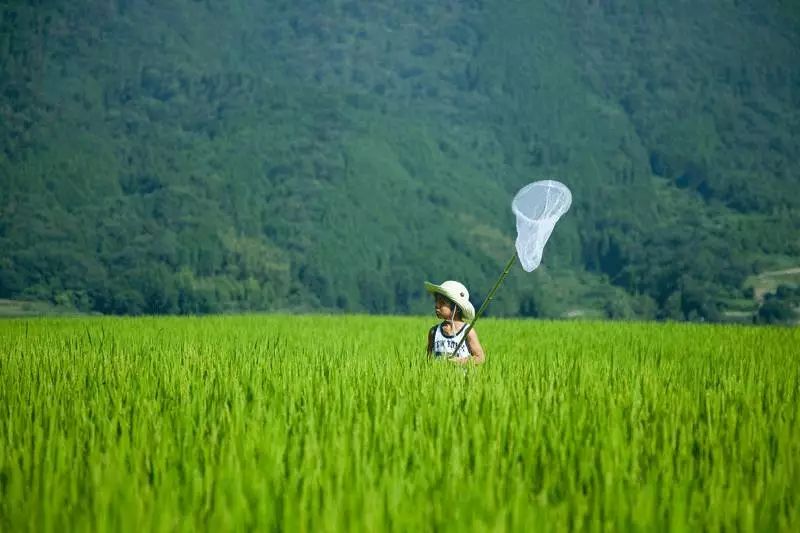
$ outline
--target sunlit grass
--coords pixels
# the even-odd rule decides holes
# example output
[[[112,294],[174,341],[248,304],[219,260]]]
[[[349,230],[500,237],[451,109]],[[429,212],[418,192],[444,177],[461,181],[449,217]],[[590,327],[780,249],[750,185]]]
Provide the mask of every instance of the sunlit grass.
[[[428,362],[423,354],[429,318],[269,317],[8,320],[0,322],[0,530],[172,531],[265,529],[288,530],[622,530],[685,529],[795,530],[800,524],[800,430],[798,416],[800,376],[800,334],[797,329],[649,324],[547,322],[486,319],[477,326],[488,355],[487,365],[464,372],[451,364]]]

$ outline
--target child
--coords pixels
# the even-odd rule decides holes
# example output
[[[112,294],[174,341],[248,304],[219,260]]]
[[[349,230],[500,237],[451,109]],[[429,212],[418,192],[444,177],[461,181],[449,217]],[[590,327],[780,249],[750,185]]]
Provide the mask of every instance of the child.
[[[425,282],[425,289],[434,295],[436,316],[444,321],[431,328],[428,334],[427,352],[429,356],[438,357],[447,357],[450,362],[464,364],[471,362],[479,365],[485,361],[485,355],[474,329],[470,329],[465,342],[460,346],[458,354],[452,355],[464,335],[467,325],[463,320],[473,320],[475,315],[475,309],[469,301],[469,294],[465,286],[459,282],[447,280],[440,285]]]

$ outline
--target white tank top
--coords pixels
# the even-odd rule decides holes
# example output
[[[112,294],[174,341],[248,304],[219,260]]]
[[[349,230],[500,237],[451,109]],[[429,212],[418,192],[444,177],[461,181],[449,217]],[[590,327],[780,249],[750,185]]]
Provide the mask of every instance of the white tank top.
[[[463,337],[466,331],[467,325],[465,322],[456,335],[450,336],[444,333],[442,329],[443,324],[440,324],[435,327],[433,342],[433,354],[435,357],[450,356],[454,353],[456,347]],[[470,354],[466,341],[461,346],[456,358],[465,358],[470,356]]]

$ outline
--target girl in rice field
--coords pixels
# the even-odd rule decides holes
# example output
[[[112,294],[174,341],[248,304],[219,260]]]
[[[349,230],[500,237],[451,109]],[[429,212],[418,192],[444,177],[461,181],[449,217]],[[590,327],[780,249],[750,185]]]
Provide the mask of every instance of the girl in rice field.
[[[475,318],[475,310],[469,300],[469,294],[467,289],[461,282],[449,280],[438,285],[425,281],[425,287],[427,291],[433,294],[435,311],[437,317],[444,320],[430,329],[428,333],[427,350],[429,357],[445,357],[448,361],[459,364],[465,364],[469,363],[480,364],[485,361],[485,354],[477,336],[477,332],[471,327],[467,333],[467,323]],[[454,353],[466,332],[466,339],[458,349],[458,353]]]

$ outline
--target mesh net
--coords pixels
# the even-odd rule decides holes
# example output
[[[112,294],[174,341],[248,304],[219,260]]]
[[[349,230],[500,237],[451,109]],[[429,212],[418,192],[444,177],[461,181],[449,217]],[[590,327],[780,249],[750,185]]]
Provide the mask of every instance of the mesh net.
[[[512,210],[516,217],[517,236],[516,243],[517,254],[523,269],[527,272],[531,272],[539,266],[545,245],[560,217],[569,209],[572,199],[571,191],[563,184],[557,181],[545,180],[531,183],[520,190],[512,201]]]

